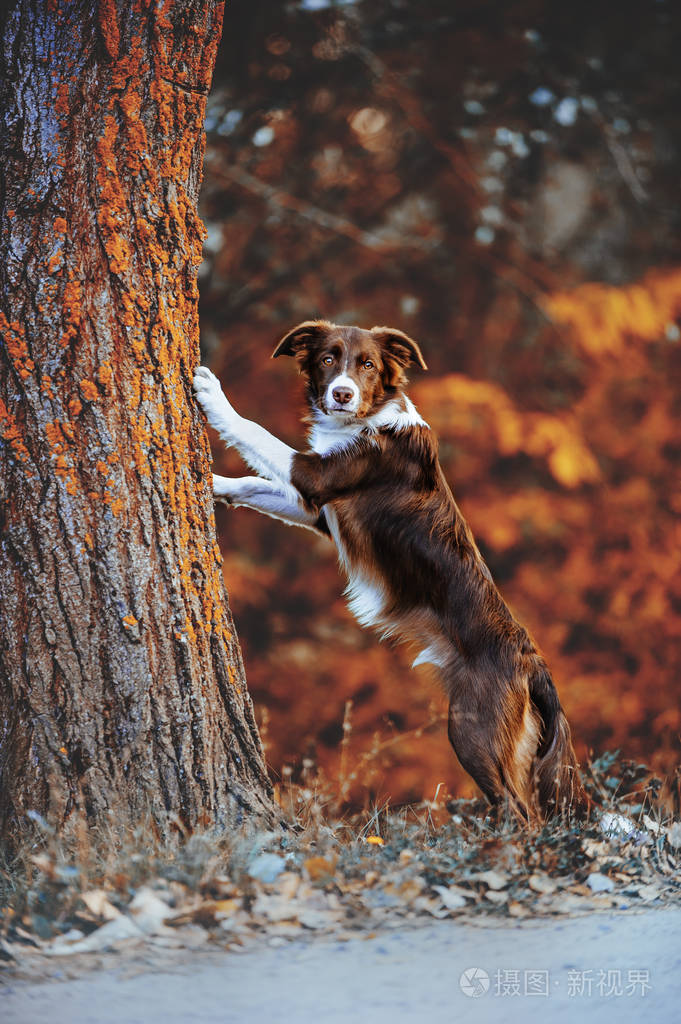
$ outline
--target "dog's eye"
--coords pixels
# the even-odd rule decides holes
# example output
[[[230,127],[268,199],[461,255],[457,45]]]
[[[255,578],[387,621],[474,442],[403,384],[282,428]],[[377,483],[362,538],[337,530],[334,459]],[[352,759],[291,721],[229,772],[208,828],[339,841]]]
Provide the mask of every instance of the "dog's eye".
[[[333,357],[330,355],[328,355],[322,359],[322,363],[325,365],[331,365],[334,361]]]
[[[374,363],[370,360],[365,360],[363,364],[364,368],[369,369],[373,369],[374,367]]]

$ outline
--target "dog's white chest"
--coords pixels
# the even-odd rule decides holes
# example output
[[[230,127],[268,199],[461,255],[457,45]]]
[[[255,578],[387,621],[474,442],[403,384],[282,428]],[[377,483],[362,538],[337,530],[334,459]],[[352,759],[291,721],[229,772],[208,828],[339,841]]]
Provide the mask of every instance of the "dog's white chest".
[[[346,574],[348,581],[345,593],[349,609],[361,626],[381,626],[386,602],[386,594],[380,580],[371,577],[367,571],[353,563],[344,544],[335,510],[329,505],[325,505],[324,512],[329,529],[337,548],[339,561]]]

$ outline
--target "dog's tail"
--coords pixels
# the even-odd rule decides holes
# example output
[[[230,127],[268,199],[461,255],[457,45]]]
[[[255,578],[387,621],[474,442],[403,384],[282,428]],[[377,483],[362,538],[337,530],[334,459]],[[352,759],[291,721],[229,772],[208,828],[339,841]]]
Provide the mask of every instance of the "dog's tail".
[[[561,706],[555,686],[546,666],[541,663],[529,680],[530,697],[542,720],[543,725],[541,737],[534,763],[534,788],[539,810],[544,818],[560,814],[584,813],[587,809],[587,800],[581,781],[578,764],[572,743],[569,724]]]

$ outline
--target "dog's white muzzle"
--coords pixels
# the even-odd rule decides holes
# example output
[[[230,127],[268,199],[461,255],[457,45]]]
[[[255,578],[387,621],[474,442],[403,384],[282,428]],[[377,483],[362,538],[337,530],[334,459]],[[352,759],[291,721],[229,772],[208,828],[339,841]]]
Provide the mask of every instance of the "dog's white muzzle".
[[[360,393],[356,382],[346,375],[339,375],[330,382],[326,391],[324,403],[327,414],[341,417],[352,416],[357,412],[360,402]]]

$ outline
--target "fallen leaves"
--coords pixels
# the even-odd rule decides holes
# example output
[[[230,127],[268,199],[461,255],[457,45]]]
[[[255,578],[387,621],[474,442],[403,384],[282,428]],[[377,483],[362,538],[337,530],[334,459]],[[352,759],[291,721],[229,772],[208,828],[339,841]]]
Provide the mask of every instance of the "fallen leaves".
[[[547,875],[532,874],[528,880],[529,887],[535,892],[546,895],[554,893],[558,887],[559,883]]]
[[[319,856],[307,858],[304,863],[304,870],[307,877],[313,882],[323,885],[333,881],[336,861],[336,858],[329,859]]]
[[[493,870],[487,870],[489,871],[479,872],[470,876],[470,880],[474,882],[480,882],[489,890],[499,891],[505,888],[509,882],[509,874]]]
[[[412,811],[409,817],[385,810],[380,819],[381,834],[332,822],[287,836],[271,832],[245,836],[230,846],[211,836],[194,835],[152,869],[141,851],[132,857],[137,873],[147,871],[143,883],[132,884],[132,864],[116,865],[92,887],[85,884],[86,873],[47,850],[31,855],[31,871],[39,877],[37,887],[24,907],[0,911],[0,961],[9,964],[30,955],[61,957],[123,950],[139,946],[183,949],[209,944],[235,949],[263,940],[278,944],[304,934],[344,936],[373,932],[425,918],[501,916],[517,919],[681,902],[681,824],[665,819],[659,807],[651,803],[634,818],[627,802],[613,803],[613,811],[585,823],[547,826],[539,831],[485,819],[478,804],[455,800],[445,823],[436,828]]]

